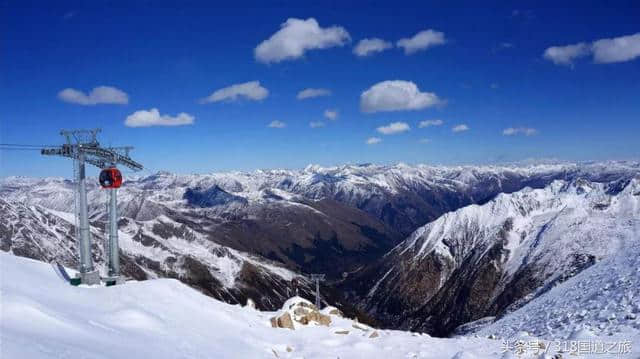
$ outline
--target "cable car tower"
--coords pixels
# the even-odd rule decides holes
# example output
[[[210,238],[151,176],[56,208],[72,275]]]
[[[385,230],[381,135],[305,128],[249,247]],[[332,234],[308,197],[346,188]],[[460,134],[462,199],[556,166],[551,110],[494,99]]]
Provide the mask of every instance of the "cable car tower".
[[[74,162],[74,179],[76,184],[75,195],[76,236],[78,240],[79,254],[80,259],[77,277],[70,280],[73,285],[84,284],[92,285],[101,283],[100,273],[94,268],[91,252],[91,237],[88,214],[85,168],[86,163],[93,165],[101,169],[100,182],[102,187],[109,190],[109,235],[105,250],[108,277],[104,278],[106,285],[116,284],[120,281],[118,236],[117,229],[117,190],[122,182],[122,176],[116,166],[121,165],[135,171],[142,170],[143,166],[129,157],[129,153],[134,147],[101,147],[97,139],[97,134],[101,132],[101,128],[90,130],[63,130],[59,133],[66,138],[66,143],[59,147],[41,149],[41,155],[51,155],[71,158]]]
[[[310,275],[312,280],[315,281],[315,304],[317,309],[320,310],[321,302],[319,287],[319,285],[320,281],[324,281],[325,279],[325,274],[312,274]]]

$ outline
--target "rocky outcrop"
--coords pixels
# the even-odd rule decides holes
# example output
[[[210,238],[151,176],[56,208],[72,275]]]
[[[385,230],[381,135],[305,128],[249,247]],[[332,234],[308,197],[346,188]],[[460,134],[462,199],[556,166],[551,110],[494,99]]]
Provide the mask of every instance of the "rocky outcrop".
[[[271,318],[271,323],[273,327],[282,327],[279,321],[283,320],[287,325],[289,319],[293,319],[292,324],[295,323],[298,325],[306,326],[311,325],[330,326],[332,322],[331,316],[320,312],[316,306],[310,302],[300,297],[293,297],[284,304],[282,311],[278,313],[275,317]],[[294,329],[293,327],[289,329]]]
[[[287,311],[279,316],[271,318],[271,323],[272,327],[277,328],[287,328],[293,330],[295,329],[294,326],[291,316]]]

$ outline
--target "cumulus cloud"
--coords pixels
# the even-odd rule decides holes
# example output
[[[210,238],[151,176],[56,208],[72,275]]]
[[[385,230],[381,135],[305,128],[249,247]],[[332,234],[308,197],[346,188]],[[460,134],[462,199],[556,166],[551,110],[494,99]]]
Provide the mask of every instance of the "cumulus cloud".
[[[544,53],[543,57],[548,60],[552,61],[555,65],[572,65],[574,59],[585,56],[589,55],[590,50],[588,45],[585,43],[580,43],[576,44],[563,46],[555,46],[547,48]]]
[[[88,95],[83,92],[72,88],[66,88],[58,93],[58,98],[65,102],[83,105],[112,104],[127,104],[129,100],[128,95],[124,92],[114,87],[104,86],[100,86],[92,89]]]
[[[424,128],[432,126],[440,126],[445,122],[439,119],[435,119],[437,120],[428,120],[420,121],[419,125],[417,126],[420,128]]]
[[[431,47],[444,44],[446,41],[444,33],[430,29],[428,30],[421,31],[417,33],[417,34],[410,38],[404,38],[399,40],[396,45],[403,48],[406,55],[409,55],[422,50],[425,50]]]
[[[375,53],[384,51],[393,47],[392,43],[386,41],[378,38],[367,38],[359,41],[357,45],[354,47],[353,52],[356,56],[363,57],[371,55]]]
[[[416,84],[409,81],[395,80],[393,81],[385,81],[377,83],[367,90],[363,92],[360,97],[360,103],[361,111],[371,113],[381,111],[418,110],[434,106],[444,103],[435,93],[427,92],[420,92]]]
[[[572,65],[574,59],[591,55],[593,56],[593,61],[597,64],[623,62],[630,61],[640,57],[640,32],[632,35],[623,36],[615,38],[599,39],[590,44],[582,42],[577,44],[564,46],[554,46],[546,49],[543,56],[547,59],[559,65]]]
[[[521,134],[526,136],[530,136],[535,135],[539,132],[537,130],[533,128],[521,127],[515,128],[511,127],[503,130],[503,135],[508,136],[518,135]]]
[[[187,113],[179,113],[177,116],[161,115],[156,107],[147,111],[145,110],[139,110],[128,116],[125,121],[125,125],[128,127],[140,127],[163,126],[173,126],[190,125],[194,123],[195,118]]]
[[[330,120],[335,120],[338,118],[339,114],[340,113],[336,110],[335,110],[328,109],[324,111],[324,117]]]
[[[312,128],[320,128],[325,126],[325,123],[321,121],[313,121],[309,123],[309,126]]]
[[[255,101],[259,101],[264,99],[269,95],[269,91],[261,85],[259,81],[251,81],[244,83],[236,84],[223,88],[217,90],[207,97],[201,100],[200,103],[207,103],[225,101],[236,101],[240,99],[245,99]]]
[[[393,122],[388,125],[379,127],[375,130],[380,133],[386,135],[391,135],[400,133],[405,132],[410,130],[410,128],[408,124],[404,122]]]
[[[290,60],[302,57],[306,51],[316,49],[324,49],[337,46],[343,46],[350,41],[349,33],[343,27],[337,26],[322,28],[314,18],[310,18],[306,20],[293,18],[289,18],[286,22],[282,24],[280,29],[268,39],[263,41],[255,48],[254,53],[255,59],[260,62],[267,63],[276,63],[286,60]]]
[[[269,128],[284,128],[286,127],[286,123],[278,120],[271,121],[268,125]]]
[[[382,140],[381,138],[377,137],[371,137],[366,140],[366,144],[371,145],[377,144],[381,142]]]
[[[461,124],[454,126],[452,129],[453,132],[455,133],[467,131],[470,129],[466,124]]]
[[[608,39],[601,39],[594,42],[592,48],[595,63],[610,63],[630,61],[640,56],[640,33],[635,33],[637,34]]]
[[[300,100],[311,98],[331,95],[331,91],[327,89],[317,88],[308,88],[301,91],[297,94],[297,99]]]

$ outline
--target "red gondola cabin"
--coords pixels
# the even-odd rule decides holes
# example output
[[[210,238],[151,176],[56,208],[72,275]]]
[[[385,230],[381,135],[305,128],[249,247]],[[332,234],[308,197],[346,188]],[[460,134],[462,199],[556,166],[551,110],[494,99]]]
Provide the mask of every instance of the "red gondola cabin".
[[[118,169],[114,167],[109,167],[111,168],[106,168],[101,171],[99,178],[99,182],[102,187],[106,189],[115,188],[119,188],[122,183],[122,177],[121,173]]]

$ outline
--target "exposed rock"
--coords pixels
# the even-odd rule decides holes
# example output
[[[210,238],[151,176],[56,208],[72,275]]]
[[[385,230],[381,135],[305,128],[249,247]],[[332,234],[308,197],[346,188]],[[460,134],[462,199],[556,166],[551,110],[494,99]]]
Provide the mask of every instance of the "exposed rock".
[[[341,317],[344,317],[344,315],[342,311],[337,308],[330,306],[323,308],[322,312],[326,314],[333,315]]]
[[[369,338],[375,338],[379,337],[379,335],[377,331],[373,331],[369,336]]]
[[[366,331],[370,330],[368,328],[361,326],[356,323],[352,324],[352,326],[353,328],[361,330],[366,332]]]
[[[317,307],[313,304],[301,298],[299,298],[299,300],[291,304],[290,304],[288,309],[292,309],[295,307],[309,308],[309,309],[313,310],[317,310]],[[291,298],[294,299],[295,301],[295,298]]]
[[[279,317],[275,317],[271,318],[271,323],[272,327],[277,328],[288,328],[293,330],[295,329],[290,314],[286,312]]]
[[[335,334],[339,334],[344,335],[349,334],[349,331],[347,330],[339,330],[334,332]]]
[[[295,319],[299,322],[303,324],[307,324],[311,322],[315,322],[320,325],[328,326],[331,322],[331,318],[327,315],[321,313],[317,311],[311,311],[306,314],[301,316],[302,317]]]

